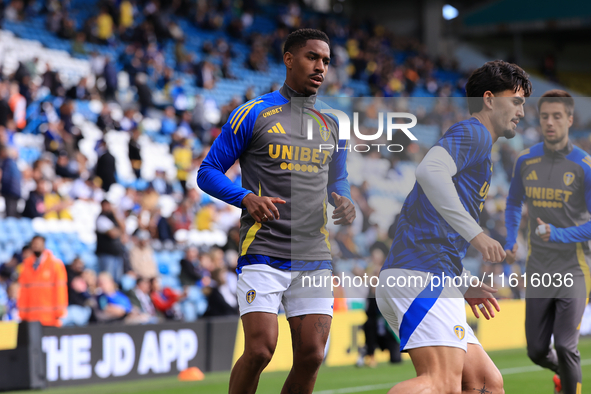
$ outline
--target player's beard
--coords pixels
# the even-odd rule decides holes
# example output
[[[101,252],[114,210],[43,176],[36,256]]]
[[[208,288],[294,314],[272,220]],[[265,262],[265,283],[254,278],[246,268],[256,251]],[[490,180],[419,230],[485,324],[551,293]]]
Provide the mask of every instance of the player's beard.
[[[516,130],[508,129],[504,131],[504,137],[507,139],[511,139],[515,137],[516,135]]]

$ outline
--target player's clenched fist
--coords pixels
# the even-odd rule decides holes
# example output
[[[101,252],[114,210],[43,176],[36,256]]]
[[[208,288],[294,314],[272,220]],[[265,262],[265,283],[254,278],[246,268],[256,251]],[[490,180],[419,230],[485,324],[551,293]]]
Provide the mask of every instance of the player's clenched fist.
[[[346,197],[341,196],[334,192],[332,192],[332,196],[334,200],[336,208],[333,212],[332,218],[337,219],[335,222],[336,225],[345,224],[352,224],[352,223],[356,216],[355,205]]]
[[[482,254],[484,261],[495,263],[500,263],[506,258],[506,254],[499,242],[495,240],[483,233],[480,233],[469,242]]]
[[[277,197],[257,196],[253,193],[249,193],[242,199],[242,204],[248,211],[250,215],[254,218],[256,222],[265,222],[280,218],[279,212],[275,204],[285,204],[286,201]]]

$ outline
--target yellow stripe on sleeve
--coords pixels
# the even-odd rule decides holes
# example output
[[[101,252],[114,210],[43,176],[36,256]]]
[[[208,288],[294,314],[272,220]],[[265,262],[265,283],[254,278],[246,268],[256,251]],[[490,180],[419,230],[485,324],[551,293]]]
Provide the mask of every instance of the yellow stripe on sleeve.
[[[236,134],[241,124],[244,120],[248,114],[256,104],[263,102],[263,100],[260,100],[253,103],[248,107],[246,109],[240,120],[239,120],[235,126],[233,123],[232,127],[234,131],[234,134]]]
[[[236,117],[248,106],[252,103],[252,100],[251,100],[238,107],[238,108],[232,117],[229,121],[229,123],[233,123]]]

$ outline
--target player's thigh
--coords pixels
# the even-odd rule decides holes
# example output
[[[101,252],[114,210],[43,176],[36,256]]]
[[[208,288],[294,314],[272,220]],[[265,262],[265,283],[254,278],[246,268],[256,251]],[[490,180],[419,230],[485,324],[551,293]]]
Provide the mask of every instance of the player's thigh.
[[[307,271],[295,271],[291,272],[291,282],[289,287],[283,294],[282,300],[287,319],[309,315],[323,315],[332,318],[333,313],[334,301],[331,285],[331,271],[327,269]]]
[[[245,353],[251,355],[258,356],[264,359],[270,359],[274,352],[277,344],[278,336],[278,327],[277,314],[264,312],[251,312],[241,316],[245,339]]]
[[[555,346],[560,346],[568,348],[575,349],[578,343],[580,326],[587,304],[587,299],[583,298],[561,298],[556,300],[556,318],[553,331],[554,335]]]
[[[455,347],[441,346],[427,346],[425,347],[415,348],[408,350],[410,356],[418,376],[427,376],[443,388],[458,387],[460,386],[464,364],[464,360],[466,353],[463,349]]]
[[[526,300],[526,307],[525,328],[528,347],[538,348],[542,351],[547,351],[550,343],[556,318],[556,310],[555,299],[549,298],[530,298]]]
[[[479,390],[488,390],[483,392],[491,392],[496,393],[503,388],[503,380],[500,372],[492,360],[479,344],[470,343],[465,356],[462,374],[462,389],[465,391],[472,391],[479,392]]]
[[[237,297],[241,316],[254,312],[265,312],[274,314],[278,313],[283,295],[291,283],[291,273],[288,271],[284,271],[262,264],[255,264],[242,267],[237,284]]]

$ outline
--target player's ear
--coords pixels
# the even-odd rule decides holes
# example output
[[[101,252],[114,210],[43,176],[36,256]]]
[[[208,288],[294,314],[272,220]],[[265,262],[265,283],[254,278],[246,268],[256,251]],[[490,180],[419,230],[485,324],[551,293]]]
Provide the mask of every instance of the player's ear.
[[[568,115],[568,127],[570,128],[573,124],[574,118],[573,114],[569,114],[571,115]]]
[[[285,52],[283,56],[284,63],[286,66],[286,68],[290,69],[292,68],[293,60],[293,54],[290,52]]]
[[[491,110],[492,110],[492,105],[494,94],[490,91],[486,91],[483,95],[483,106]]]

